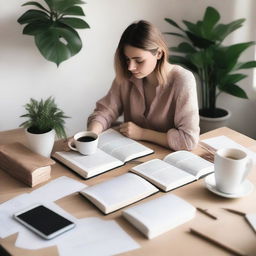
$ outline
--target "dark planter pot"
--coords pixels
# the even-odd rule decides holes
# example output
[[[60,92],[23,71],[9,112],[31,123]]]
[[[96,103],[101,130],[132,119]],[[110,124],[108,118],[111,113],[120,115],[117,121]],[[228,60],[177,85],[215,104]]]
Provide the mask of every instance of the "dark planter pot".
[[[202,109],[199,111],[200,117],[200,132],[201,134],[218,128],[223,127],[228,125],[229,118],[231,117],[231,112],[229,111],[230,110],[217,108],[213,111]]]

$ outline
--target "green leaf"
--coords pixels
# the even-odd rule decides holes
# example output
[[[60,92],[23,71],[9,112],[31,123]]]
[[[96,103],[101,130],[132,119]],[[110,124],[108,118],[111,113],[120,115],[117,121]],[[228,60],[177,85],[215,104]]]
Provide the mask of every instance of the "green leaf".
[[[51,27],[46,31],[42,33],[35,35],[35,41],[38,48],[42,55],[48,60],[53,62],[57,64],[57,66],[62,62],[74,55],[78,53],[82,47],[82,43],[80,38],[78,34],[75,30],[71,28],[66,26],[67,27]]]
[[[183,22],[186,26],[188,28],[189,32],[198,36],[199,36],[201,35],[200,30],[200,24],[198,27],[198,25],[185,20],[183,20]]]
[[[73,6],[69,8],[64,11],[63,10],[63,15],[70,15],[81,16],[85,16],[85,15],[82,8],[79,6]]]
[[[196,51],[193,46],[188,43],[182,42],[184,43],[179,44],[178,47],[171,47],[170,49],[177,52],[186,53],[186,54],[189,53],[195,53]]]
[[[184,31],[176,22],[169,18],[165,18],[165,22],[166,21],[173,26],[181,30],[182,31]]]
[[[248,76],[244,74],[229,74],[231,75],[227,75],[222,79],[221,83],[226,84],[234,84],[242,80]]]
[[[164,34],[172,35],[184,38],[186,39],[187,38],[183,35],[178,33],[170,32],[164,32]]]
[[[202,23],[202,27],[206,35],[210,35],[210,32],[216,24],[220,19],[220,15],[217,10],[212,7],[207,7]]]
[[[45,21],[49,20],[49,18],[48,14],[42,11],[38,10],[28,10],[17,20],[20,24],[24,24],[37,21]]]
[[[30,1],[28,2],[23,4],[22,6],[33,5],[47,12],[49,12],[46,8],[41,5],[41,4],[34,1]]]
[[[35,21],[37,22],[32,22],[26,25],[23,30],[23,34],[30,35],[35,35],[39,33],[41,33],[48,29],[50,28],[48,27],[50,27],[52,23],[50,21],[46,22],[41,22]]]
[[[236,68],[236,70],[243,69],[255,68],[256,66],[256,61],[248,61],[250,62],[240,63],[238,64]]]
[[[222,42],[228,35],[242,26],[242,23],[246,20],[244,19],[239,19],[227,24],[219,24],[214,28],[213,32],[215,39],[220,41]]]
[[[214,41],[208,40],[198,36],[188,31],[185,32],[190,40],[193,44],[195,46],[201,49],[204,49],[210,47],[210,46],[215,44]]]
[[[182,56],[175,55],[171,55],[169,58],[170,63],[174,64],[178,64],[192,71],[192,72],[196,72],[197,74],[198,70],[197,67],[188,59]]]
[[[63,18],[59,20],[61,22],[71,27],[81,29],[90,28],[88,24],[88,22],[87,24],[84,20],[77,18]]]
[[[234,84],[230,84],[223,86],[219,86],[219,88],[220,90],[225,92],[231,95],[241,98],[248,99],[248,97],[246,93],[243,89],[238,86]]]
[[[86,2],[79,0],[59,0],[57,1],[53,0],[54,4],[54,10],[60,13],[62,13],[68,9],[75,6],[76,5],[83,4]]]

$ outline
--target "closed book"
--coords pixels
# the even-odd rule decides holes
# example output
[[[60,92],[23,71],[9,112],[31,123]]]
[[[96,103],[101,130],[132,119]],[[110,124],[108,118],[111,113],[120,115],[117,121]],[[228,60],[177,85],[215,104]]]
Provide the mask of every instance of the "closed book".
[[[171,194],[163,196],[129,208],[124,210],[122,213],[123,217],[141,232],[149,239],[151,239],[160,235],[194,218],[196,210],[196,208],[181,198]]]

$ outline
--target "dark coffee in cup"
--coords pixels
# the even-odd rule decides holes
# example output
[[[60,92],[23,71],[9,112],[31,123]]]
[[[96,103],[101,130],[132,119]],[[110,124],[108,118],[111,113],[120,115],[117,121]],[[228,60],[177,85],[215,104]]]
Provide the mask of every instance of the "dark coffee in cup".
[[[81,136],[83,137],[79,137],[77,140],[77,141],[84,142],[88,142],[96,140],[96,138],[89,136]]]

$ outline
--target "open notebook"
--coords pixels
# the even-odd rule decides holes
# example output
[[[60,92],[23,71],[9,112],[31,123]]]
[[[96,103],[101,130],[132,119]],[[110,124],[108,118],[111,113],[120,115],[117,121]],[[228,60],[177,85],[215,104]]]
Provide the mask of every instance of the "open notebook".
[[[212,163],[196,155],[191,152],[181,150],[169,154],[162,160],[158,159],[154,159],[141,164],[136,166],[131,169],[131,172],[135,173],[146,179],[159,188],[165,191],[168,191],[196,180],[214,171],[214,167]]]
[[[107,214],[138,201],[159,191],[158,187],[164,191],[168,191],[175,188],[193,181],[213,171],[213,164],[190,152],[186,151],[177,151],[166,156],[164,160],[154,159],[136,166],[132,168],[132,171],[119,176],[86,188],[79,193],[88,199],[104,213]]]
[[[66,152],[63,151],[54,153],[53,156],[54,159],[58,160],[76,172],[84,178],[89,178],[104,172],[120,166],[131,160],[153,153],[154,151],[138,142],[124,136],[118,132],[112,129],[108,129],[99,136],[99,140],[97,152],[92,155],[85,156],[77,152],[72,151]]]

